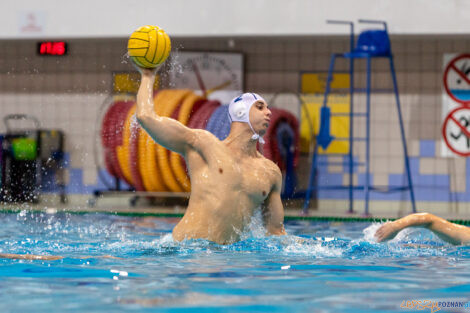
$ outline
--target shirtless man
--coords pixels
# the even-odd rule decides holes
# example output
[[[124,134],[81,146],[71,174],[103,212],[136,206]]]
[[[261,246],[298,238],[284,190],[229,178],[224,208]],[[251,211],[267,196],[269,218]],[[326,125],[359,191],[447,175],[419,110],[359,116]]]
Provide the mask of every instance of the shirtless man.
[[[452,223],[435,215],[427,213],[415,213],[417,214],[412,214],[392,222],[388,222],[383,225],[376,231],[375,236],[378,242],[387,241],[393,239],[402,229],[409,227],[420,227],[427,228],[436,234],[440,238],[445,241],[455,245],[466,244],[470,244],[470,228],[468,227]]]
[[[232,121],[230,133],[226,139],[222,141],[209,132],[201,129],[190,129],[174,119],[159,116],[154,112],[153,91],[156,69],[152,70],[139,68],[142,77],[137,96],[137,109],[136,114],[138,122],[157,143],[172,151],[179,153],[185,158],[191,180],[191,194],[185,215],[173,230],[173,237],[176,241],[201,238],[221,244],[229,244],[239,240],[239,236],[250,221],[255,210],[261,206],[266,230],[269,235],[286,235],[283,224],[284,213],[280,196],[282,181],[282,175],[277,165],[262,156],[256,149],[257,141],[263,142],[262,138],[268,127],[271,115],[268,105],[258,94],[246,93],[232,100],[229,107],[229,114]]]

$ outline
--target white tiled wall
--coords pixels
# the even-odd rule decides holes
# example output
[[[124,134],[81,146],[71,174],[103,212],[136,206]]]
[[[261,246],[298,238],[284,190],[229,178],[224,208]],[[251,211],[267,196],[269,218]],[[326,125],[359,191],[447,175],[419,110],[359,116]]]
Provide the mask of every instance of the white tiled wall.
[[[96,118],[101,105],[112,89],[112,72],[134,70],[125,57],[126,49],[126,39],[74,40],[69,42],[69,55],[62,58],[35,56],[35,41],[0,41],[0,117],[10,113],[25,113],[35,115],[44,127],[64,129],[66,136],[66,150],[70,152],[72,167],[83,167],[85,183],[94,183],[96,179],[92,155]],[[300,72],[318,71],[327,72],[331,53],[347,51],[349,44],[347,36],[336,37],[274,38],[236,38],[234,47],[228,47],[226,38],[211,38],[173,39],[173,47],[181,51],[228,51],[245,53],[245,89],[263,94],[268,100],[278,93],[284,93],[274,101],[273,105],[282,107],[298,115],[299,105],[297,98],[290,93],[299,93]],[[470,39],[460,37],[418,36],[406,37],[396,36],[391,38],[396,69],[410,156],[419,156],[419,140],[425,139],[439,141],[441,122],[441,93],[442,57],[444,53],[470,51]],[[386,182],[386,174],[403,173],[402,149],[393,94],[377,94],[372,99],[372,168],[377,181]],[[454,190],[462,190],[462,170],[466,162],[455,160],[456,166],[445,166],[447,160],[437,157],[423,161],[419,168],[422,174],[451,173],[458,183],[452,183]],[[378,60],[373,63],[372,84],[374,88],[391,88],[388,63]],[[365,62],[356,62],[356,86],[365,85]],[[355,96],[356,111],[361,111],[366,107],[363,93]],[[364,143],[356,143],[355,150],[360,161],[364,159]],[[365,134],[364,124],[355,123],[355,132],[359,135]],[[347,62],[338,62],[337,70],[347,70]],[[0,123],[0,133],[6,129]]]

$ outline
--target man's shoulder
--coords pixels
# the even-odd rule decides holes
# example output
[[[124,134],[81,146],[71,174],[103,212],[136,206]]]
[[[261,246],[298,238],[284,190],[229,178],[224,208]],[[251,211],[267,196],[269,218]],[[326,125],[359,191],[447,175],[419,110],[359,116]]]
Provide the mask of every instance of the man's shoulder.
[[[217,140],[217,137],[210,132],[204,129],[200,129],[192,128],[192,131],[199,136],[208,138],[208,137],[212,138],[216,138]]]
[[[195,135],[195,140],[197,141],[204,146],[211,144],[219,143],[221,142],[215,135],[208,131],[203,129],[192,129]]]
[[[267,171],[277,178],[282,177],[282,174],[280,169],[278,165],[271,160],[267,158],[260,154],[258,154],[262,157],[260,159]]]

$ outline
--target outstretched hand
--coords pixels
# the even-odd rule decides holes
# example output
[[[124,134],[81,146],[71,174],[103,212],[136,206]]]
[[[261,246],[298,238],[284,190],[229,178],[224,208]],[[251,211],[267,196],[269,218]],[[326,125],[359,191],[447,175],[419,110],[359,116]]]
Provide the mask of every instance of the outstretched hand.
[[[137,70],[143,75],[150,76],[155,76],[158,71],[162,66],[165,63],[159,64],[157,67],[153,68],[144,68],[139,66],[134,62],[132,60],[132,63]]]
[[[160,67],[160,66],[155,67],[157,68],[144,68],[137,66],[136,66],[139,72],[143,75],[147,75],[155,76],[157,72]]]
[[[387,222],[381,226],[376,232],[374,236],[376,237],[377,241],[377,242],[381,242],[390,240],[394,238],[398,233],[400,230],[396,225],[394,222]]]

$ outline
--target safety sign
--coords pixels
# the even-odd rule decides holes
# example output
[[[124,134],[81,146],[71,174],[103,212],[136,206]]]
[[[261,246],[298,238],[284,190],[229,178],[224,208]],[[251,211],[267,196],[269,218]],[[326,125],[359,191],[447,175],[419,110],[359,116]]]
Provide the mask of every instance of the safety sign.
[[[458,55],[448,62],[444,72],[443,78],[443,82],[445,90],[449,97],[455,101],[462,105],[470,105],[470,54],[461,54]]]
[[[453,152],[458,155],[463,156],[470,156],[470,108],[462,106],[455,109],[450,112],[447,116],[444,122],[442,129],[442,134],[445,142],[448,148]]]

